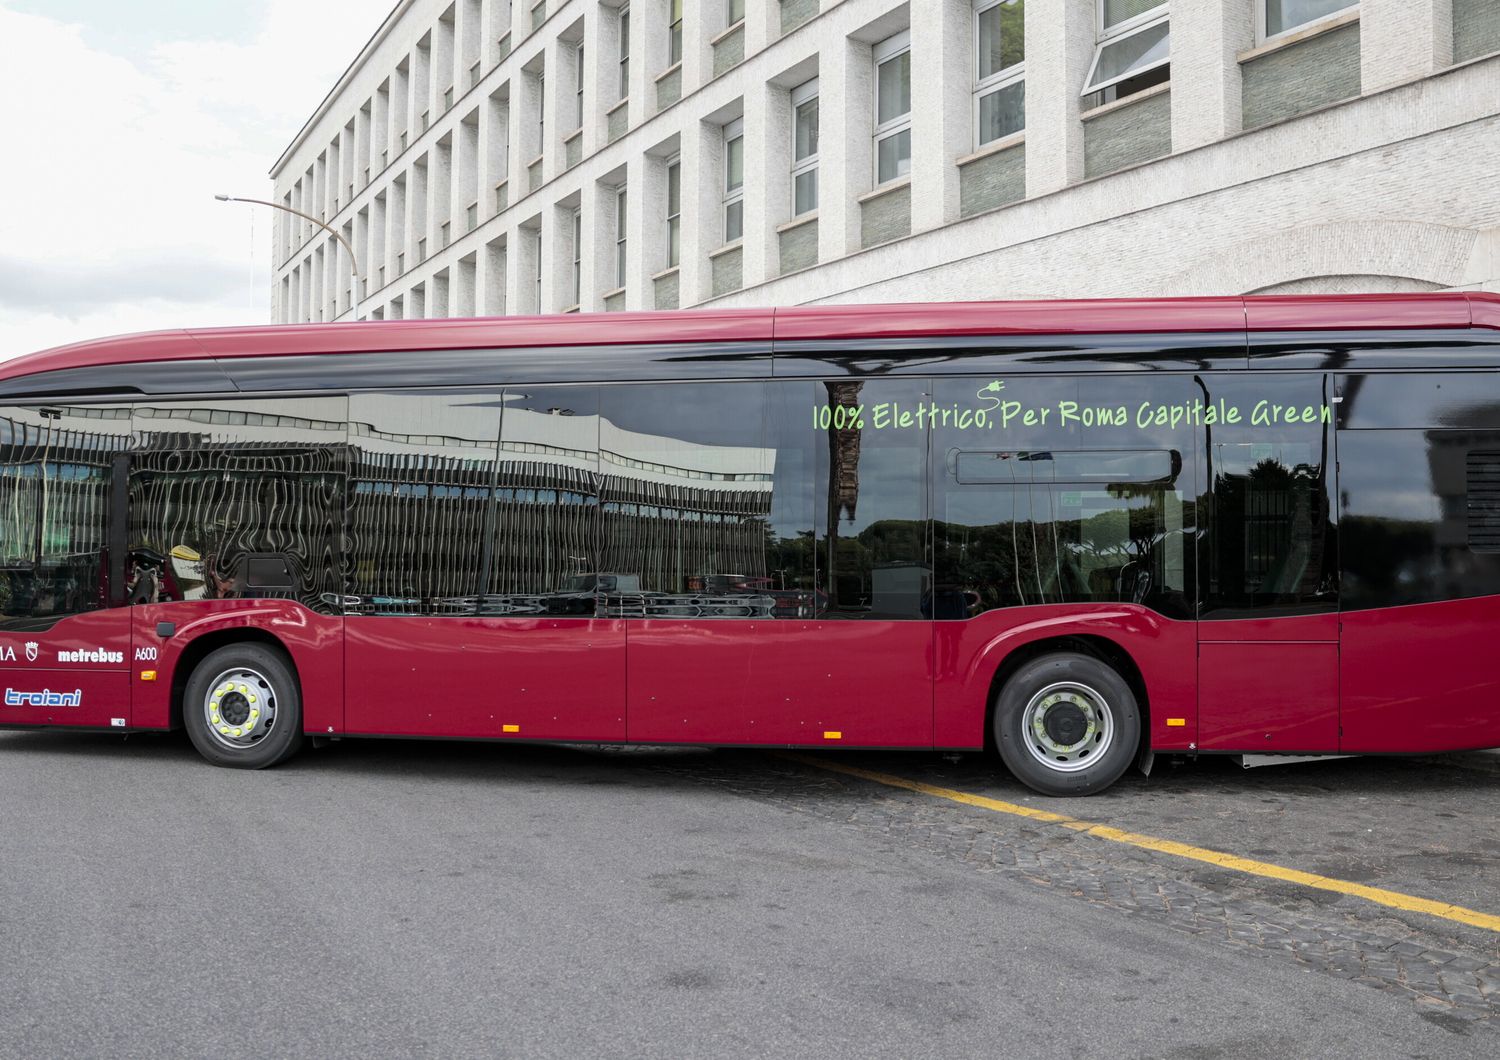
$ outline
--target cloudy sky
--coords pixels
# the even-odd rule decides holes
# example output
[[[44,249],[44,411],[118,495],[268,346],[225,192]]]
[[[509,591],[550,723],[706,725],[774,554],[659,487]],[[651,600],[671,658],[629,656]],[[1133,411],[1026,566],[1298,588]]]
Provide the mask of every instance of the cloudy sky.
[[[391,9],[389,0],[0,0],[0,112],[7,148],[0,179],[0,359],[83,338],[177,326],[267,322],[269,318],[271,209],[214,201],[217,192],[270,199],[268,169]]]

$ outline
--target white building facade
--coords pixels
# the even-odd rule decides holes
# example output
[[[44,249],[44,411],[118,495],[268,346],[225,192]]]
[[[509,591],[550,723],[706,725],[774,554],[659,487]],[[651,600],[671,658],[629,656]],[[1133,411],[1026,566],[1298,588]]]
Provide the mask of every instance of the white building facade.
[[[1500,288],[1500,0],[712,0],[401,0],[272,168],[276,202],[329,224],[355,254],[320,227],[283,210],[276,226],[273,320],[295,322],[814,303]]]

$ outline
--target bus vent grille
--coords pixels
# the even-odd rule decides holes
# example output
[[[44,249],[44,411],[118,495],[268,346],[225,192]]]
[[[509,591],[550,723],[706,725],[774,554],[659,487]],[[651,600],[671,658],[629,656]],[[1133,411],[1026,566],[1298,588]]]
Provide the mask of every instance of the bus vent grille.
[[[1500,551],[1500,452],[1470,452],[1467,457],[1467,537],[1471,551],[1495,553]]]

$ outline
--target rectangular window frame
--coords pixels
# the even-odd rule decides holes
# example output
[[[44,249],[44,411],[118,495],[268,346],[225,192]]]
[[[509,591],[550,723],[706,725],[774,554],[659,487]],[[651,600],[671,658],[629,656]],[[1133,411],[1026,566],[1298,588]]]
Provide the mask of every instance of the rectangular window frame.
[[[583,232],[581,207],[575,207],[572,211],[570,222],[572,245],[572,304],[576,306],[582,304],[582,252]]]
[[[619,44],[617,59],[619,75],[618,82],[618,100],[627,99],[630,91],[630,4],[621,4],[618,17]]]
[[[725,246],[742,240],[744,235],[743,197],[744,193],[744,121],[740,117],[723,126],[723,173],[721,215],[721,240]],[[731,144],[737,141],[740,145],[741,157],[741,179],[738,185],[732,185],[731,158]],[[739,206],[739,234],[730,235],[730,211],[733,206]]]
[[[889,37],[875,45],[872,50],[872,74],[871,111],[873,128],[872,137],[872,177],[875,187],[883,187],[909,178],[910,155],[908,158],[908,171],[882,180],[880,176],[880,144],[912,129],[912,111],[909,107],[903,114],[881,123],[879,119],[879,74],[881,66],[911,51],[911,34],[909,29]]]
[[[684,0],[666,0],[667,12],[667,70],[682,62],[684,49]]]
[[[1161,24],[1170,22],[1170,3],[1165,1],[1158,6],[1124,21],[1107,30],[1104,24],[1104,0],[1096,0],[1096,45],[1081,94],[1087,96],[1104,91],[1122,82],[1138,77],[1171,63],[1170,42],[1167,56],[1147,66],[1132,70],[1095,85],[1094,78],[1105,48]]]
[[[800,108],[810,102],[820,101],[818,78],[813,78],[792,89],[790,96],[791,114],[791,156],[792,160],[790,186],[792,218],[796,218],[816,213],[819,207],[818,171],[820,151],[815,149],[805,158],[797,159],[797,115]],[[810,173],[813,178],[813,203],[810,208],[799,212],[797,206],[797,179]]]
[[[544,272],[543,261],[544,241],[542,229],[539,224],[534,237],[533,247],[535,258],[535,273],[534,282],[535,312],[540,315],[546,312],[543,300],[543,286]]]
[[[746,0],[725,0],[726,19],[725,24],[726,30],[739,24],[745,20],[746,14]]]
[[[1259,45],[1283,39],[1290,36],[1314,30],[1321,26],[1343,19],[1353,10],[1361,7],[1361,0],[1349,0],[1342,8],[1271,35],[1268,30],[1269,13],[1266,0],[1255,0],[1256,10],[1256,44]]]
[[[628,239],[628,215],[629,205],[627,185],[621,184],[615,190],[615,284],[617,289],[625,288],[627,281]]]
[[[582,129],[585,115],[585,63],[586,55],[584,42],[580,41],[575,47],[576,107],[576,129]]]
[[[664,211],[665,215],[666,261],[665,270],[681,267],[681,211],[682,195],[681,172],[681,154],[667,158],[665,165]],[[674,179],[676,184],[676,211],[673,210],[673,189]]]
[[[981,141],[981,101],[991,94],[1025,81],[1025,60],[997,71],[986,77],[980,78],[980,44],[979,21],[981,14],[1001,6],[1008,0],[974,0],[973,11],[973,57],[974,87],[972,95],[972,142],[976,150],[995,140]],[[998,140],[1025,131],[1024,119],[1021,129],[995,138]]]

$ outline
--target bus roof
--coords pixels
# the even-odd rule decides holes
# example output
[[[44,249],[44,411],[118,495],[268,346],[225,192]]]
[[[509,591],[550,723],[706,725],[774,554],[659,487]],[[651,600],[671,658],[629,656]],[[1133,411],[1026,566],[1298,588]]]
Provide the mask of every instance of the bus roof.
[[[1500,327],[1500,293],[1448,292],[1431,294],[1271,296],[810,306],[781,308],[612,313],[256,326],[148,332],[86,341],[29,354],[0,363],[0,380],[55,370],[162,361],[282,355],[659,343],[723,342],[798,343],[943,335],[1008,335],[1240,332]]]

